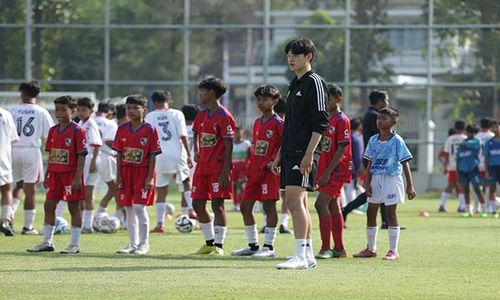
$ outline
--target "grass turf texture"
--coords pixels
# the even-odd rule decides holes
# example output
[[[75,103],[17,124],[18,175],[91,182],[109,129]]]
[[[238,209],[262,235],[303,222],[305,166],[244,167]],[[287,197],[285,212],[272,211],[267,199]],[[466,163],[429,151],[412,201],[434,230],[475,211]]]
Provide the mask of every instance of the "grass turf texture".
[[[409,229],[402,231],[399,248],[401,260],[393,262],[381,260],[388,247],[387,230],[379,230],[378,239],[379,257],[370,259],[353,259],[352,254],[365,248],[365,216],[350,215],[345,233],[345,243],[349,258],[321,260],[316,270],[276,270],[275,265],[293,253],[294,240],[292,235],[277,234],[276,248],[279,258],[272,260],[254,260],[247,258],[234,258],[230,256],[231,250],[242,247],[247,243],[240,213],[228,212],[229,226],[224,257],[203,257],[186,255],[204,244],[202,233],[198,231],[188,234],[177,233],[171,220],[167,222],[167,233],[161,235],[155,234],[150,235],[151,252],[148,256],[120,255],[114,252],[128,243],[128,236],[125,230],[114,234],[101,234],[81,235],[81,255],[63,256],[57,252],[69,244],[70,235],[59,235],[55,237],[56,253],[29,254],[25,249],[41,242],[43,238],[30,236],[0,237],[0,299],[123,298],[180,298],[184,299],[207,298],[272,298],[389,299],[500,299],[499,279],[500,271],[499,247],[500,219],[462,218],[457,213],[437,214],[438,200],[428,197],[420,197],[399,207],[400,222]],[[312,211],[314,230],[314,251],[319,250],[320,243],[317,216]],[[40,230],[43,218],[43,206],[40,201],[37,210],[36,228]],[[22,205],[16,215],[16,230],[20,233],[23,219]],[[180,194],[174,193],[169,197],[179,209]],[[155,226],[155,210],[149,209],[151,225]],[[429,210],[429,218],[419,217],[420,210]],[[262,215],[258,213],[258,224],[262,224]],[[449,210],[454,209],[455,203],[449,203]],[[67,211],[64,217],[69,221]],[[311,207],[314,200],[311,195]]]

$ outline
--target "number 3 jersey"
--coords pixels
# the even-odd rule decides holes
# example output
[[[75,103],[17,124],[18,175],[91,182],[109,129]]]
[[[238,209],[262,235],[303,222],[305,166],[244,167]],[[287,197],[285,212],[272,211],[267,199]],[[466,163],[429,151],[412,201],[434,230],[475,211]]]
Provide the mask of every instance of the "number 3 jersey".
[[[44,108],[36,104],[22,103],[11,108],[10,111],[14,120],[20,140],[19,142],[13,145],[13,147],[34,147],[38,148],[41,147],[41,137],[47,137],[49,130],[54,124],[54,122],[48,111]]]
[[[193,126],[193,130],[197,136],[199,158],[195,172],[202,175],[220,174],[222,170],[224,162],[224,144],[223,139],[233,139],[235,134],[236,123],[231,113],[224,107],[221,106],[215,112],[211,112],[207,109],[200,111],[196,116]]]
[[[188,136],[184,114],[180,110],[172,109],[158,109],[160,110],[155,110],[146,115],[145,121],[151,124],[157,130],[161,152],[156,158],[156,171],[161,174],[168,173],[177,173],[179,169],[179,164],[182,159],[186,159],[187,155],[184,150],[180,138]]]
[[[45,150],[49,153],[48,162],[48,171],[58,173],[76,171],[78,156],[87,154],[86,145],[85,130],[73,121],[68,126],[63,129],[60,128],[60,123],[50,128],[47,139]]]
[[[155,155],[161,153],[161,150],[159,144],[157,131],[155,129],[150,123],[144,123],[139,127],[134,130],[132,127],[131,122],[124,123],[118,128],[113,145],[113,148],[117,151],[121,153],[121,160],[122,166],[132,167],[143,167],[148,168],[151,154]]]
[[[248,174],[254,175],[270,171],[268,168],[268,164],[274,160],[281,146],[284,122],[276,113],[269,120],[264,121],[262,117],[257,119],[254,124],[253,131],[253,138],[254,144],[250,156],[250,160]]]

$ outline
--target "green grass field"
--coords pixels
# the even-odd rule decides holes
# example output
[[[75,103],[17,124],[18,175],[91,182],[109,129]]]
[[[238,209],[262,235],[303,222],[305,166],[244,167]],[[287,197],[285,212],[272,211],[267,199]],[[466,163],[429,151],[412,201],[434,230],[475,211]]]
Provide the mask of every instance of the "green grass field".
[[[278,234],[276,248],[279,258],[272,260],[259,261],[229,256],[230,250],[247,245],[240,213],[229,212],[229,226],[224,257],[195,257],[186,255],[204,244],[200,230],[186,235],[176,232],[172,221],[168,221],[168,234],[150,236],[151,253],[144,257],[132,255],[126,256],[115,254],[117,249],[127,244],[129,238],[124,230],[114,234],[95,234],[82,236],[81,245],[82,253],[75,256],[62,256],[57,253],[29,254],[24,249],[41,242],[42,238],[30,236],[0,237],[0,299],[135,298],[196,299],[211,298],[257,298],[320,299],[500,299],[500,219],[462,218],[455,213],[437,214],[437,199],[420,197],[400,207],[400,221],[409,229],[402,231],[400,243],[401,260],[392,262],[379,259],[333,259],[319,261],[319,268],[312,270],[276,270],[275,265],[293,252],[293,236]],[[345,234],[346,249],[351,254],[360,250],[365,246],[365,216],[350,215]],[[388,248],[387,231],[379,231],[378,248],[381,256]],[[62,250],[69,242],[69,234],[55,237],[56,250]],[[315,252],[320,245],[316,216],[313,212]],[[18,209],[15,229],[19,232],[22,226],[22,209]],[[43,216],[41,202],[38,207],[37,228],[41,229]],[[429,210],[429,218],[419,217],[420,210]],[[171,198],[179,208],[179,193]],[[155,214],[151,208],[150,217],[154,226]],[[455,209],[455,203],[449,203],[449,210]],[[263,218],[259,214],[259,225]]]

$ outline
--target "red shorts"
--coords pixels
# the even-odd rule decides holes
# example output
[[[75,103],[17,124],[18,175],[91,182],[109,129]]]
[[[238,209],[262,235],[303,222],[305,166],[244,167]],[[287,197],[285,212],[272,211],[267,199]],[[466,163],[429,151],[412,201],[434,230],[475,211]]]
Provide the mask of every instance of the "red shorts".
[[[448,182],[451,183],[458,183],[457,172],[455,171],[448,171]]]
[[[81,201],[85,200],[85,189],[83,177],[83,173],[81,179],[81,188],[76,190],[72,189],[71,185],[75,177],[76,172],[72,171],[68,172],[53,172],[49,171],[47,176],[47,180],[46,184],[48,188],[48,191],[46,195],[46,201],[57,201],[61,200],[70,202],[71,201]]]
[[[147,176],[148,172],[148,168],[130,167],[122,166],[121,172],[122,182],[122,186],[118,192],[118,204],[121,206],[125,206],[129,207],[135,204],[140,204],[148,206],[152,205],[154,201],[154,189],[156,178],[154,175],[154,180],[153,187],[149,189],[145,189],[145,180]]]
[[[247,169],[245,168],[233,168],[232,171],[232,175],[231,177],[233,181],[242,180],[248,179],[247,178]]]
[[[256,200],[260,201],[273,200],[279,200],[279,177],[271,172],[266,172],[263,174],[255,174],[255,176],[250,176],[245,186],[243,194],[243,200]]]
[[[342,188],[344,183],[342,182],[334,181],[336,182],[330,181],[324,186],[320,186],[318,189],[319,192],[324,193],[328,195],[333,198],[337,198],[340,197]]]
[[[201,200],[224,199],[232,199],[232,177],[230,174],[230,180],[229,184],[225,188],[221,187],[218,181],[219,175],[213,174],[210,175],[200,174],[195,171],[193,176],[192,191],[191,195],[193,200]]]

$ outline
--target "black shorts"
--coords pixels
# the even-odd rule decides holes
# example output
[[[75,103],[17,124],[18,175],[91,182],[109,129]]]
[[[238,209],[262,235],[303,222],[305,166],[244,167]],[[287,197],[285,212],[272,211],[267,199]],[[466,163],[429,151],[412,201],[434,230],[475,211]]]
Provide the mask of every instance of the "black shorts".
[[[285,154],[281,159],[280,187],[282,190],[287,186],[299,186],[304,188],[308,191],[314,191],[315,187],[317,168],[317,163],[320,156],[315,154],[313,159],[312,170],[309,174],[301,174],[300,169],[300,164],[304,155],[293,155],[293,156]]]

